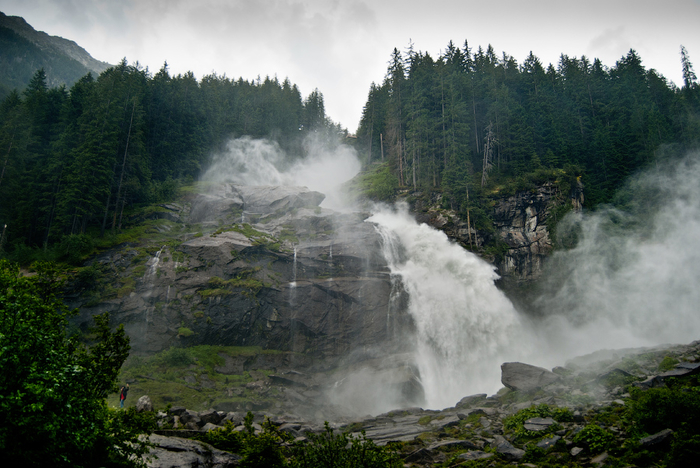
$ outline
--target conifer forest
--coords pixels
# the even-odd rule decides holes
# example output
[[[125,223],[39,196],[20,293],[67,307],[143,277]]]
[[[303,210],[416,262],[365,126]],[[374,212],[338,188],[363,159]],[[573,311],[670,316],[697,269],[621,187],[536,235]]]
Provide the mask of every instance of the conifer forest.
[[[463,213],[469,210],[478,227],[488,224],[485,207],[488,197],[503,190],[523,189],[551,179],[568,188],[577,180],[585,186],[587,208],[609,201],[629,174],[694,146],[700,135],[700,89],[687,51],[681,47],[679,62],[685,80],[680,88],[645,66],[634,49],[609,68],[598,60],[561,54],[559,63],[544,65],[532,52],[521,64],[506,53],[498,55],[491,46],[474,50],[465,42],[461,48],[450,42],[437,59],[410,47],[403,53],[394,48],[383,82],[371,86],[355,138],[325,115],[322,92],[315,90],[304,99],[296,85],[270,77],[250,81],[212,74],[197,80],[193,74],[171,76],[166,64],[154,74],[125,60],[97,76],[87,74],[72,85],[49,88],[44,70],[38,70],[25,90],[12,90],[0,105],[0,218],[5,252],[46,247],[80,236],[101,236],[120,229],[130,208],[170,200],[181,184],[196,180],[211,154],[232,137],[247,136],[274,140],[291,158],[302,156],[304,136],[320,130],[344,143],[354,145],[366,168],[375,170],[370,195],[390,200],[398,188],[442,191],[451,208]]]

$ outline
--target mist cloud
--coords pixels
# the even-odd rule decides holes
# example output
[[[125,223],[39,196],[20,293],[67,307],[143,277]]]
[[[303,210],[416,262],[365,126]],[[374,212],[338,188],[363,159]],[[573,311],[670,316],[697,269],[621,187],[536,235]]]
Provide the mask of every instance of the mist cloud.
[[[553,349],[564,350],[570,355],[580,354],[602,348],[616,348],[690,342],[700,338],[700,193],[700,154],[694,153],[683,161],[664,168],[657,168],[633,179],[622,191],[621,201],[625,209],[608,207],[591,214],[572,214],[558,228],[559,236],[578,235],[578,244],[572,250],[556,252],[548,264],[544,294],[537,301],[538,309],[548,316],[537,325]]]
[[[303,145],[305,156],[297,160],[290,159],[275,141],[245,137],[230,140],[223,151],[213,156],[211,165],[203,176],[204,180],[220,183],[226,182],[243,185],[268,185],[301,186],[323,193],[326,197],[322,204],[323,208],[342,209],[346,207],[346,199],[342,192],[342,184],[356,175],[362,169],[355,150],[349,146],[328,141],[324,137],[313,134],[306,138]]]

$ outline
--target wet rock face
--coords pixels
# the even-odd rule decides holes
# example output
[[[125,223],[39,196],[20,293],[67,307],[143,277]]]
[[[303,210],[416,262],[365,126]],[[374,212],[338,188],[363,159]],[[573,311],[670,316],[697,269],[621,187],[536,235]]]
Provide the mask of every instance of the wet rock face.
[[[503,257],[497,264],[500,274],[519,281],[536,279],[541,273],[545,259],[552,249],[552,244],[548,229],[545,223],[550,215],[551,208],[557,205],[555,186],[546,184],[533,191],[518,192],[516,195],[500,200],[493,209],[494,223],[498,234],[508,246],[508,250]]]
[[[541,274],[545,259],[552,251],[552,242],[547,224],[553,209],[564,203],[555,185],[547,183],[531,191],[522,191],[510,196],[497,200],[491,211],[491,216],[494,221],[495,235],[509,247],[501,257],[490,259],[498,269],[499,275],[508,280],[516,282],[527,282],[537,279]],[[447,236],[476,253],[483,252],[483,248],[492,234],[476,230],[471,219],[469,223],[453,209],[442,209],[443,201],[442,194],[433,194],[427,197],[420,194],[412,194],[416,197],[424,197],[413,205],[418,220],[443,231]]]
[[[81,327],[89,326],[92,314],[110,311],[114,324],[124,323],[135,353],[154,353],[174,346],[202,344],[252,346],[305,353],[321,358],[348,355],[353,349],[390,343],[397,321],[387,321],[392,286],[382,253],[380,237],[362,213],[341,214],[319,207],[325,196],[302,187],[248,187],[225,184],[194,198],[177,212],[183,243],[148,247],[148,258],[135,246],[125,245],[101,256],[97,261],[104,266],[111,266],[120,278],[132,278],[133,288],[97,304],[73,303],[82,310],[75,324]]]

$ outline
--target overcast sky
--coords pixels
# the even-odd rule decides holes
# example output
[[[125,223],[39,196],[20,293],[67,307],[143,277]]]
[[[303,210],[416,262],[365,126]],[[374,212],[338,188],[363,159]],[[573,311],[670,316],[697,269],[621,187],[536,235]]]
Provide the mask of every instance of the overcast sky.
[[[393,47],[405,51],[411,41],[416,49],[438,57],[450,40],[461,47],[466,39],[473,49],[491,44],[499,56],[506,52],[521,64],[531,50],[545,65],[557,62],[561,54],[601,59],[604,65],[611,66],[632,48],[637,51],[647,69],[653,68],[678,85],[682,84],[679,45],[685,46],[700,75],[700,0],[292,0],[0,0],[0,11],[12,16],[21,16],[36,29],[75,41],[97,59],[114,64],[126,57],[130,64],[137,61],[155,74],[166,60],[172,76],[192,70],[198,79],[209,73],[250,80],[268,75],[291,79],[306,97],[316,87],[324,94],[327,116],[352,131],[356,130],[371,82],[382,82]]]

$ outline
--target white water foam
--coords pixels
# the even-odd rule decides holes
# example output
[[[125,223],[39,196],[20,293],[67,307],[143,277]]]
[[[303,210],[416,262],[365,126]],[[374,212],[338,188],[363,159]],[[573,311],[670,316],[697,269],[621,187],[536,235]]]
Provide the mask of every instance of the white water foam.
[[[453,405],[466,395],[479,392],[495,392],[500,386],[500,364],[509,360],[514,360],[525,352],[524,326],[512,304],[493,283],[498,277],[492,266],[449,240],[445,234],[424,224],[418,224],[408,213],[407,206],[400,206],[397,210],[379,209],[367,221],[374,223],[383,240],[384,254],[392,274],[400,277],[409,297],[408,310],[416,326],[415,356],[428,408],[442,408]]]

